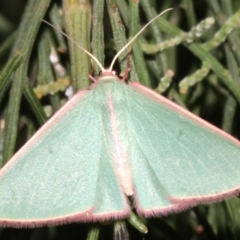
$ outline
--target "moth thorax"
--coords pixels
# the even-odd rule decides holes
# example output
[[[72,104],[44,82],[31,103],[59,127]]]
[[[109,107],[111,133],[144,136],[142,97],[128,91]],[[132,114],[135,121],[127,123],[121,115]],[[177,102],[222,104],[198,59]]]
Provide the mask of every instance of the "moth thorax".
[[[117,74],[113,71],[111,72],[107,70],[103,72],[102,72],[98,80],[102,82],[113,82],[111,81],[116,80],[119,78],[115,75]]]

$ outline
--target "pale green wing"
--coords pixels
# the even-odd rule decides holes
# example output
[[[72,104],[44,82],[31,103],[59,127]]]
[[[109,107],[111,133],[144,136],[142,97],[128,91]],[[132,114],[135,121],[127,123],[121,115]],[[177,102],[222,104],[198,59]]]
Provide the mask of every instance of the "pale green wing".
[[[128,136],[131,147],[130,155],[136,191],[137,210],[143,214],[148,215],[162,214],[186,208],[202,202],[209,202],[216,201],[237,194],[240,190],[240,146],[239,142],[230,136],[197,117],[168,100],[162,97],[145,87],[136,83],[132,83],[129,88],[124,107],[128,116],[126,120],[129,132]]]
[[[101,107],[99,107],[99,100],[105,101],[104,95],[100,95],[96,98],[92,95],[94,91],[81,91],[74,97],[37,132],[33,137],[9,162],[0,172],[0,224],[6,226],[35,226],[56,224],[64,222],[79,221],[95,221],[99,219],[114,218],[118,218],[123,215],[125,216],[127,211],[127,205],[119,186],[111,164],[111,150],[106,143],[106,135],[104,132],[103,112]]]

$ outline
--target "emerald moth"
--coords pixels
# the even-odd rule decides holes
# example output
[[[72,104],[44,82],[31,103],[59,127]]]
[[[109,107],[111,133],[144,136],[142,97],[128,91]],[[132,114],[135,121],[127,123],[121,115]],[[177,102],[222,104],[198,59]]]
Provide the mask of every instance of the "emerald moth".
[[[115,57],[109,69],[104,69],[95,57],[80,47],[98,63],[102,71],[98,79],[91,85],[89,90],[81,90],[74,96],[20,149],[0,171],[0,226],[31,227],[76,222],[104,221],[127,218],[133,206],[139,215],[146,217],[160,216],[190,208],[198,204],[215,202],[236,195],[240,192],[240,145],[238,141],[226,133],[203,120],[169,100],[137,82],[126,82],[118,78],[112,70],[114,62],[121,53],[141,32],[143,28]]]

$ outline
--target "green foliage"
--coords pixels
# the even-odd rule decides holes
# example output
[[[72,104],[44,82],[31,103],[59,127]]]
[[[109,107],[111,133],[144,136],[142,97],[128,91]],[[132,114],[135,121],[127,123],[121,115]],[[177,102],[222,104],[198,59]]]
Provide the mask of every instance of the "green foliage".
[[[67,101],[63,91],[71,84],[75,91],[88,86],[90,82],[88,75],[92,72],[96,78],[100,70],[85,53],[70,41],[66,42],[64,36],[41,21],[41,19],[46,19],[59,28],[64,30],[76,41],[94,54],[104,66],[108,66],[114,55],[114,51],[120,50],[146,22],[152,19],[158,13],[170,7],[174,8],[149,26],[130,48],[121,55],[115,69],[120,74],[124,74],[127,68],[131,67],[129,81],[139,81],[156,90],[233,135],[240,138],[239,120],[240,86],[239,70],[240,66],[240,2],[232,0],[204,0],[200,1],[188,0],[105,0],[82,1],[72,0],[53,1],[47,0],[26,0],[23,13],[21,7],[18,14],[12,10],[19,8],[16,0],[16,7],[9,6],[9,1],[3,0],[1,4],[0,17],[0,164],[4,165],[13,154],[46,120],[48,115],[55,111]],[[127,239],[129,230],[129,239],[189,239],[193,240],[216,239],[240,239],[240,202],[237,197],[220,203],[200,206],[188,211],[154,219],[139,219],[134,215],[124,222],[87,224],[72,224],[51,228],[27,229],[0,229],[0,239],[44,239],[48,240],[97,239]],[[149,228],[146,235],[142,229]]]

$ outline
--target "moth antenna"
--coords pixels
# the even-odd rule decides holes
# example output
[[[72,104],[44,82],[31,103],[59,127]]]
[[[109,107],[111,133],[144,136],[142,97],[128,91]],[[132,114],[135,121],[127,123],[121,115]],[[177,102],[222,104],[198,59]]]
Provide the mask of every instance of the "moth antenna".
[[[47,21],[43,19],[40,20],[44,22],[47,24],[58,31],[62,34],[68,39],[71,41],[77,46],[84,52],[93,59],[100,68],[102,72],[106,71],[101,64],[98,59],[85,49],[79,44],[65,33],[60,29],[53,25]]]
[[[174,8],[170,8],[168,9],[167,9],[159,14],[151,20],[136,34],[122,49],[118,51],[111,63],[110,68],[109,66],[109,71],[112,71],[113,66],[115,63],[115,62],[117,59],[128,46],[132,44],[132,43],[146,28],[154,21],[159,17],[168,11],[172,10]]]

